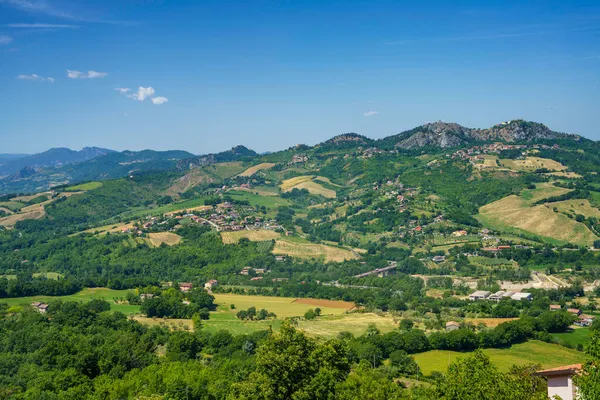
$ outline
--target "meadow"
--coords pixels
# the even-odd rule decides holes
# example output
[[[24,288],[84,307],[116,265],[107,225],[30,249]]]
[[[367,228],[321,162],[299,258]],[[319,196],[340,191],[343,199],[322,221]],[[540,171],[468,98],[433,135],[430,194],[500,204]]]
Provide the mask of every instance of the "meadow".
[[[272,240],[277,239],[281,236],[281,234],[271,230],[262,229],[258,230],[247,230],[232,232],[220,232],[221,237],[224,244],[233,244],[238,243],[240,239],[245,238],[251,241],[255,241],[259,242]]]
[[[569,343],[575,345],[582,344],[582,345],[586,344],[589,340],[589,336],[590,332],[589,328],[580,327],[582,328],[575,328],[568,332],[562,333],[556,333],[552,335],[555,339]]]
[[[316,182],[316,180],[320,180],[327,183],[331,185],[331,183],[326,178],[309,176],[299,176],[283,181],[280,186],[282,191],[286,192],[290,191],[294,189],[304,189],[308,190],[311,194],[320,195],[327,198],[336,198],[337,194],[336,194],[335,190],[325,188],[324,186]]]
[[[577,222],[558,212],[554,212],[551,206],[547,204],[533,205],[537,201],[553,196],[561,195],[570,191],[569,189],[560,188],[547,184],[539,184],[537,189],[523,190],[520,196],[511,195],[481,207],[476,218],[485,226],[496,230],[516,233],[521,232],[533,234],[551,243],[558,244],[567,242],[585,246],[590,246],[597,237],[584,224]]]
[[[326,262],[336,262],[359,258],[358,255],[351,251],[343,248],[313,243],[297,237],[285,237],[276,241],[275,246],[273,250],[273,254],[278,255],[287,255],[293,257],[308,259],[320,259]]]
[[[88,182],[82,184],[68,187],[64,189],[64,190],[68,192],[77,191],[88,191],[96,189],[102,187],[102,183],[100,182]]]
[[[531,340],[524,343],[516,344],[509,348],[499,349],[484,349],[483,351],[490,359],[493,364],[497,366],[500,371],[507,372],[512,365],[539,364],[544,368],[550,368],[558,366],[579,363],[585,360],[585,354],[556,344],[552,344],[534,340]],[[445,372],[449,364],[460,357],[464,357],[467,353],[441,350],[435,350],[413,355],[423,374],[428,375],[434,371]]]
[[[262,170],[270,169],[271,168],[275,166],[275,163],[263,163],[250,167],[238,175],[238,176],[243,177],[249,177],[253,175]]]
[[[182,239],[181,236],[171,232],[159,232],[155,233],[148,233],[148,240],[152,246],[157,247],[163,244],[170,246],[180,243]]]
[[[35,296],[15,298],[8,298],[0,299],[0,302],[6,303],[10,306],[26,306],[36,301],[45,302],[56,300],[74,301],[87,302],[94,299],[102,299],[107,301],[110,303],[112,311],[119,311],[125,314],[134,314],[139,312],[139,306],[135,305],[130,305],[124,302],[122,304],[120,299],[124,300],[127,294],[131,290],[116,290],[105,288],[86,288],[79,292],[72,295],[62,296]]]

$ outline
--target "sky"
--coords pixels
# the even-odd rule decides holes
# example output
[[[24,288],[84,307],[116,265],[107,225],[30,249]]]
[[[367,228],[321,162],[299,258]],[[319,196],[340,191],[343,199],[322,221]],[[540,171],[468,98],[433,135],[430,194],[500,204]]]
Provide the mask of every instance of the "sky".
[[[222,151],[241,144],[260,152],[280,150],[301,143],[312,145],[342,133],[355,132],[373,138],[389,136],[425,123],[440,120],[482,129],[507,120],[520,118],[544,123],[552,129],[600,140],[600,1],[513,1],[509,0],[463,1],[187,0],[0,0],[0,153],[35,153],[54,147],[98,146],[117,150],[178,149],[200,154]]]

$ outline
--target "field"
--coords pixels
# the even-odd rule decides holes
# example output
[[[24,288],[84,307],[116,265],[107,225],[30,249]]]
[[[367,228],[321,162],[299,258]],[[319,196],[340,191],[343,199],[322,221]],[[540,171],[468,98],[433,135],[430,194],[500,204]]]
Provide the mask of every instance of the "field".
[[[503,323],[515,320],[518,320],[518,318],[465,318],[465,322],[467,322],[471,323],[475,325],[483,324],[487,327],[489,328],[493,328]]]
[[[589,336],[590,332],[589,328],[585,328],[581,327],[582,328],[575,328],[569,332],[563,333],[556,333],[552,335],[555,339],[570,343],[573,345],[577,345],[580,344],[585,345],[589,340]]]
[[[256,165],[247,169],[241,173],[240,172],[239,176],[244,177],[249,177],[253,175],[259,171],[269,169],[276,165],[273,163],[262,163],[257,165]]]
[[[82,184],[73,186],[63,189],[68,192],[77,191],[88,191],[96,189],[102,187],[102,183],[100,182],[90,182]]]
[[[234,200],[245,200],[249,202],[252,206],[262,206],[273,209],[277,208],[281,206],[286,206],[290,204],[287,199],[283,199],[278,196],[265,196],[257,195],[251,192],[237,191],[232,190],[227,192],[227,195],[231,196]]]
[[[504,372],[508,371],[512,365],[522,365],[530,363],[541,364],[543,368],[549,368],[578,363],[584,361],[584,354],[575,350],[566,348],[556,344],[551,344],[539,341],[532,340],[524,343],[517,344],[505,349],[484,349],[483,352],[490,358],[491,362]],[[414,355],[415,360],[419,366],[422,373],[428,375],[435,371],[445,372],[449,364],[460,357],[464,357],[466,353],[438,350],[434,350]]]
[[[63,275],[58,273],[52,272],[48,272],[44,273],[33,273],[32,276],[34,278],[45,277],[46,279],[50,279],[57,280],[63,276]]]
[[[257,242],[273,240],[279,238],[281,235],[278,233],[271,230],[266,230],[263,229],[259,230],[247,230],[232,232],[220,232],[221,237],[224,244],[233,244],[238,243],[240,239],[245,238],[249,239],[251,241],[257,241]]]
[[[322,311],[322,315],[339,315],[354,307],[355,304],[341,301],[324,301],[316,299],[311,299],[315,304],[308,303],[301,301],[306,299],[301,299],[281,297],[258,296],[254,296],[230,294],[223,294],[215,293],[215,302],[225,310],[234,314],[238,311],[244,309],[254,306],[258,310],[263,308],[275,313],[278,319],[283,319],[287,317],[302,316],[308,309],[320,307]],[[229,310],[230,303],[236,305],[236,310]]]
[[[85,232],[86,233],[96,233],[100,234],[107,233],[120,233],[126,230],[134,228],[134,222],[124,224],[114,224],[93,228],[74,234],[74,235]]]
[[[14,201],[7,201],[3,202],[0,202],[0,207],[3,207],[8,209],[12,211],[15,211],[22,208],[23,207],[27,205],[22,202]]]
[[[592,217],[600,218],[600,209],[593,207],[587,199],[577,199],[575,200],[568,200],[559,202],[549,203],[548,202],[548,206],[557,208],[559,212],[571,214],[581,214],[587,217],[594,216]]]
[[[314,180],[324,180],[320,177],[306,176],[299,176],[283,181],[280,186],[282,191],[286,192],[290,191],[294,189],[304,189],[308,190],[311,194],[318,195],[328,198],[336,198],[336,193],[334,190],[328,189],[323,186]]]
[[[551,159],[547,159],[538,157],[527,157],[523,160],[504,159],[500,160],[500,164],[504,167],[509,168],[513,170],[520,171],[533,171],[544,168],[553,171],[565,171],[567,167],[558,162]]]
[[[384,316],[372,313],[352,313],[341,315],[320,317],[314,320],[308,321],[303,320],[299,321],[298,327],[310,335],[325,338],[335,338],[340,332],[349,332],[356,336],[364,334],[367,329],[369,324],[374,323],[381,332],[386,333],[397,329],[399,321],[395,321],[388,313]]]
[[[232,162],[228,163],[224,163],[214,164],[203,168],[206,172],[211,173],[217,176],[222,179],[231,177],[240,173],[245,169],[241,162]]]
[[[25,202],[25,203],[29,202],[34,199],[41,196],[48,196],[48,197],[52,194],[49,192],[42,192],[36,194],[24,196],[15,197],[11,199],[12,201],[21,202]]]
[[[359,258],[359,256],[353,252],[349,250],[336,247],[313,243],[297,238],[291,238],[287,237],[276,241],[275,246],[273,250],[273,254],[280,255],[286,255],[299,258],[316,259],[322,259],[328,262],[340,262],[346,260]]]
[[[32,219],[38,219],[42,218],[45,214],[44,208],[38,208],[37,210],[19,214],[12,214],[5,217],[0,218],[0,225],[8,228],[12,228],[17,222]]]
[[[156,233],[148,233],[148,240],[153,247],[158,247],[164,243],[169,246],[175,245],[181,242],[182,238],[178,235],[174,233],[168,232],[160,232]]]
[[[64,296],[37,296],[14,298],[8,298],[0,299],[0,303],[7,303],[11,306],[24,305],[28,305],[35,301],[49,302],[58,299],[62,300],[87,302],[93,299],[103,299],[109,302],[113,311],[119,311],[128,314],[133,314],[139,312],[139,306],[135,305],[130,305],[126,303],[120,303],[120,301],[116,301],[113,299],[124,299],[129,290],[114,290],[106,288],[87,288],[75,294]]]
[[[575,221],[560,213],[555,213],[550,206],[544,204],[533,206],[534,202],[552,196],[560,195],[569,191],[568,189],[559,188],[546,184],[539,184],[537,189],[529,190],[523,190],[521,196],[511,195],[480,208],[477,217],[482,224],[493,229],[503,231],[532,233],[554,243],[570,242],[575,244],[589,246],[598,238],[583,224]]]

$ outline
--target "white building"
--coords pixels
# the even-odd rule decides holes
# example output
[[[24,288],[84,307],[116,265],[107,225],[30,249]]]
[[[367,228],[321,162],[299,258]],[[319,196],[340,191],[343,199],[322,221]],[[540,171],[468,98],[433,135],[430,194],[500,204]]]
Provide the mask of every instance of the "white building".
[[[469,298],[471,301],[487,299],[490,296],[491,292],[489,291],[484,291],[480,290],[473,293],[469,296]]]
[[[573,400],[577,399],[577,388],[573,382],[573,376],[581,372],[582,364],[575,364],[573,365],[569,365],[543,370],[536,372],[536,375],[540,375],[546,377],[548,381],[548,396],[550,399],[559,398],[563,400]]]

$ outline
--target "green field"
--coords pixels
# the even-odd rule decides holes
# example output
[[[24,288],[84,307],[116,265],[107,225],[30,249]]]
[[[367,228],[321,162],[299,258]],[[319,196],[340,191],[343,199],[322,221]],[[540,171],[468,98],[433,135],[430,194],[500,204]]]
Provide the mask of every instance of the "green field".
[[[278,196],[263,196],[257,195],[253,193],[244,191],[229,191],[225,194],[231,197],[235,200],[246,200],[253,206],[263,206],[269,208],[277,208],[277,207],[289,205],[290,203],[289,201]]]
[[[12,211],[15,211],[20,209],[26,206],[26,204],[22,202],[16,201],[6,201],[4,202],[0,202],[0,207],[4,207]]]
[[[234,317],[238,310],[247,309],[253,306],[258,310],[263,308],[275,313],[279,319],[283,319],[287,317],[302,316],[309,309],[319,307],[322,311],[322,315],[338,315],[343,313],[353,307],[353,304],[340,301],[334,301],[311,299],[301,299],[281,297],[257,296],[215,293],[215,302],[225,310],[229,310],[230,303],[236,305],[236,310],[229,311]],[[315,304],[307,304],[311,302]]]
[[[119,304],[112,299],[119,298],[126,299],[124,298],[129,290],[116,290],[105,288],[87,288],[75,294],[64,296],[37,296],[14,298],[10,298],[0,299],[0,303],[6,303],[10,306],[28,305],[35,301],[48,302],[59,299],[63,300],[87,302],[93,299],[103,299],[109,302],[113,311],[119,311],[128,314],[134,314],[139,312],[139,305]]]
[[[518,344],[506,349],[483,349],[484,353],[489,357],[492,363],[498,367],[500,371],[507,372],[512,365],[522,365],[530,363],[539,364],[544,368],[550,368],[565,365],[579,363],[585,360],[585,354],[556,344],[551,344],[534,340]],[[429,375],[434,371],[445,372],[449,364],[460,357],[464,357],[467,353],[441,350],[435,350],[413,355],[423,374]]]
[[[558,340],[570,343],[570,344],[575,345],[582,344],[582,345],[586,344],[589,340],[589,336],[590,332],[589,328],[580,327],[582,328],[576,328],[569,332],[563,333],[552,334],[553,337]]]
[[[88,191],[96,189],[102,187],[102,183],[100,182],[89,182],[82,184],[68,187],[63,190],[70,192],[71,191]]]
[[[41,273],[33,273],[32,276],[34,278],[45,277],[46,279],[50,279],[57,280],[63,276],[63,275],[58,273],[52,272],[45,272]]]

